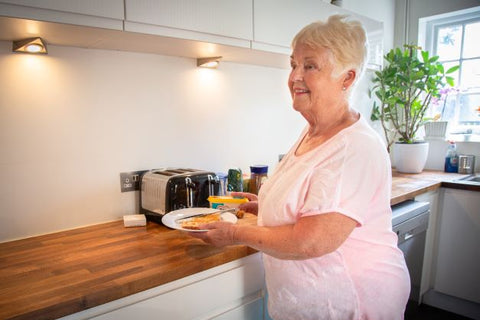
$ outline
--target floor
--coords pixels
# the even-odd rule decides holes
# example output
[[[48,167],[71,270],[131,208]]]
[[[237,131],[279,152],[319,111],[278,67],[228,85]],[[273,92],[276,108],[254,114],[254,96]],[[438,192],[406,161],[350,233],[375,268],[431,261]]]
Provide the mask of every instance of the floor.
[[[435,308],[424,304],[418,306],[416,302],[412,301],[408,302],[405,314],[405,320],[471,320],[471,318],[464,317],[444,310]]]

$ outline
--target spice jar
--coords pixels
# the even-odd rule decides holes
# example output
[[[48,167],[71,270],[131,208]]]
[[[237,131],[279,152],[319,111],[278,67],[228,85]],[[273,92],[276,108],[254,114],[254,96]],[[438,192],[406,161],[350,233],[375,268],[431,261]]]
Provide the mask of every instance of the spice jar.
[[[249,192],[256,194],[258,194],[260,188],[265,181],[268,177],[268,166],[266,165],[253,165],[255,166],[250,166],[251,173],[250,178],[249,188]]]

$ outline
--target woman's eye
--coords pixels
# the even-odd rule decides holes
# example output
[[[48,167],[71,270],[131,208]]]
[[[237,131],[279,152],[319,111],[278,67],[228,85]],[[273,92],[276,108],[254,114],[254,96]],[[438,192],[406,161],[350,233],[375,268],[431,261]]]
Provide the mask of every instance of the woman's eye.
[[[305,65],[305,69],[308,70],[316,69],[315,68],[315,66],[310,64],[306,64],[308,65]]]

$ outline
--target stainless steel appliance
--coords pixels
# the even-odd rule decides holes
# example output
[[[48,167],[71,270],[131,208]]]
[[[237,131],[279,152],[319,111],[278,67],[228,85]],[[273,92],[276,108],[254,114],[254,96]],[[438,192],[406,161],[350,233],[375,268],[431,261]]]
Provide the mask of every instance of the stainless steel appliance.
[[[209,207],[208,197],[217,194],[219,189],[219,180],[215,173],[207,171],[194,169],[171,168],[151,170],[142,175],[141,181],[140,204],[140,212],[146,215],[147,220],[161,223],[161,219],[163,215],[171,211],[184,208],[195,207]]]
[[[425,249],[426,233],[428,226],[430,211],[430,206],[428,202],[421,202],[409,200],[392,207],[392,221],[393,231],[397,233],[398,237],[398,245],[404,254],[407,266],[410,274],[411,286],[410,300],[419,301],[421,280],[423,264],[423,260]]]

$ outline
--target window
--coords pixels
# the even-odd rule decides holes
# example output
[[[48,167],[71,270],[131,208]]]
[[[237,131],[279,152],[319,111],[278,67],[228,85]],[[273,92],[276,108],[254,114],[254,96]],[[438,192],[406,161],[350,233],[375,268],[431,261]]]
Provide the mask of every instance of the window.
[[[435,100],[430,109],[430,116],[441,116],[442,120],[449,120],[449,133],[471,133],[480,134],[480,43],[477,39],[480,32],[480,6],[469,9],[421,19],[419,25],[419,40],[424,39],[423,47],[434,55],[437,55],[447,71],[451,66],[460,65],[459,70],[452,75],[455,81],[455,88],[446,87],[441,91],[442,95],[440,99]]]

